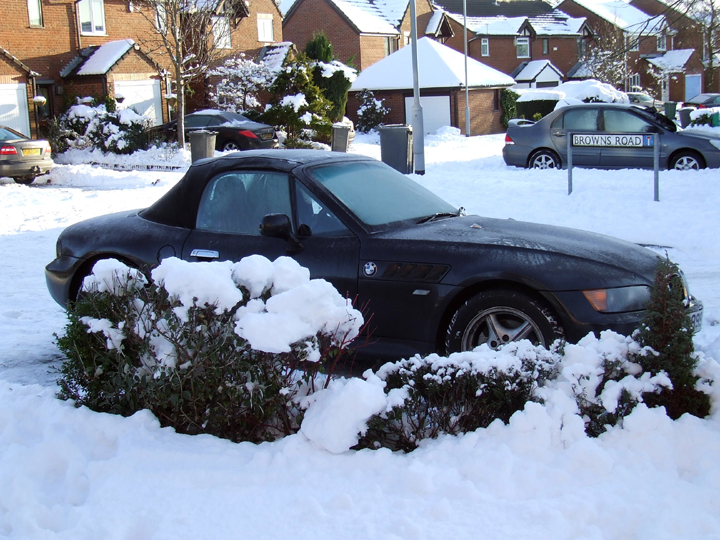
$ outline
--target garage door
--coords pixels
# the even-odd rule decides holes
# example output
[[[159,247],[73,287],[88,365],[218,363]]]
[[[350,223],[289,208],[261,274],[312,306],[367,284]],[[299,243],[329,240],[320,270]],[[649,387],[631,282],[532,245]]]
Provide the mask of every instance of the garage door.
[[[701,90],[702,84],[702,74],[693,75],[687,74],[685,77],[685,100],[689,100],[703,92]]]
[[[420,96],[420,103],[423,109],[423,124],[425,133],[435,133],[439,128],[451,125],[450,114],[450,100],[449,96]],[[415,100],[411,97],[405,97],[406,122],[409,126],[412,122],[412,107]]]
[[[162,123],[162,105],[160,84],[160,80],[143,80],[139,81],[123,81],[115,82],[115,91],[116,95],[120,94],[124,98],[122,103],[117,104],[119,108],[131,108],[137,112],[147,117],[152,121],[153,125],[158,125]]]
[[[0,84],[0,125],[5,125],[30,137],[30,130],[28,106],[26,88],[26,84],[22,83],[14,83],[12,84]]]

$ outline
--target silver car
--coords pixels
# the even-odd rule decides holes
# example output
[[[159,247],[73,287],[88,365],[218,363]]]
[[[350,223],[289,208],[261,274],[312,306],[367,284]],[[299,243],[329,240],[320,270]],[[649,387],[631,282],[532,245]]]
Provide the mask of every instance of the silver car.
[[[0,177],[12,177],[17,183],[30,184],[38,176],[46,173],[52,169],[54,165],[51,155],[51,147],[47,141],[31,139],[8,127],[0,126]]]
[[[659,167],[673,169],[699,169],[707,167],[720,168],[720,136],[697,130],[679,130],[676,124],[660,113],[633,105],[593,103],[589,104],[567,106],[554,111],[537,122],[513,118],[509,123],[503,150],[503,157],[507,165],[532,168],[566,168],[568,157],[568,134],[572,135],[572,156],[573,166],[609,169],[630,168],[653,168],[655,134],[659,140]]]

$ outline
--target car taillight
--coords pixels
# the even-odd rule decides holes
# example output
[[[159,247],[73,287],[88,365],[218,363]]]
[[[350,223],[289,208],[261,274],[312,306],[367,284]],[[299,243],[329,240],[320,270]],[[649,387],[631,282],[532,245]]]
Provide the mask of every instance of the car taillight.
[[[45,147],[45,151],[43,151],[47,154],[50,154],[51,153],[51,149],[50,145],[48,145]]]
[[[514,144],[514,141],[510,138],[508,134],[506,134],[505,139],[505,144]]]
[[[251,131],[247,130],[242,130],[238,131],[239,136],[240,135],[246,136],[245,137],[257,139],[258,138],[256,134]]]
[[[17,155],[17,149],[13,146],[2,146],[4,147],[0,147],[0,155]]]
[[[696,106],[700,109],[702,109],[706,108],[706,106],[702,104],[698,104],[698,106]]]

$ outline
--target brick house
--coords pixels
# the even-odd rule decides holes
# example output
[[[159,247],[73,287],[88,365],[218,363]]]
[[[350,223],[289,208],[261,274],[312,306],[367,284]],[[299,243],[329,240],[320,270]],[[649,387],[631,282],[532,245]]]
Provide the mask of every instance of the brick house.
[[[408,0],[389,0],[381,2],[376,0],[297,0],[286,9],[283,24],[283,34],[286,40],[293,42],[301,52],[315,33],[322,30],[331,42],[337,59],[362,71],[410,42],[411,20]],[[450,31],[447,21],[440,16],[433,18],[433,8],[430,0],[416,0],[418,38],[427,33],[440,40],[447,38]]]
[[[677,31],[669,26],[665,14],[651,15],[628,3],[614,0],[563,0],[558,8],[574,16],[582,16],[587,18],[588,22],[596,33],[599,41],[605,36],[615,35],[619,37],[619,47],[627,73],[623,86],[625,91],[648,89],[661,100],[682,101],[697,94],[693,87],[702,75],[703,65],[695,49],[684,49],[682,53],[674,48]]]
[[[546,60],[561,73],[558,82],[562,81],[565,73],[577,63],[579,54],[587,47],[587,43],[592,37],[592,32],[584,17],[572,17],[541,0],[515,0],[508,2],[482,1],[467,3],[468,55],[507,74],[517,73],[531,62]],[[438,0],[443,10],[447,11],[454,36],[445,43],[462,53],[464,49],[462,0]]]
[[[119,93],[124,97],[122,106],[136,106],[151,113],[152,121],[159,122],[169,119],[170,109],[164,96],[170,92],[168,72],[169,63],[162,50],[152,50],[146,45],[157,32],[157,17],[138,1],[128,0],[5,0],[3,7],[9,23],[0,28],[0,123],[11,126],[28,135],[37,135],[45,122],[65,109],[76,96],[90,95],[101,98]],[[229,27],[222,52],[227,56],[244,51],[254,55],[267,44],[282,40],[281,15],[273,0],[253,0],[245,14]]]
[[[420,94],[425,131],[431,133],[443,126],[455,126],[465,133],[466,117],[466,106],[464,68],[464,55],[428,37],[418,39],[419,80]],[[403,48],[362,71],[351,87],[347,109],[349,118],[356,123],[359,104],[355,94],[365,89],[372,90],[376,99],[382,99],[390,111],[385,120],[385,124],[410,124],[413,101],[413,82],[409,48]],[[471,135],[498,133],[505,131],[500,122],[500,91],[513,85],[515,81],[510,77],[469,57],[468,62],[468,91]]]

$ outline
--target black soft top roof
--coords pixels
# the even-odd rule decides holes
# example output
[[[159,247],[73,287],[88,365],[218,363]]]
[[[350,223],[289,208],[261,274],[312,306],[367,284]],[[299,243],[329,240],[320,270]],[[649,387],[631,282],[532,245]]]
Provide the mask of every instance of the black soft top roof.
[[[249,169],[274,170],[291,172],[300,167],[308,165],[343,162],[366,161],[372,159],[364,156],[317,150],[285,149],[266,149],[237,152],[220,157],[200,160],[191,165],[183,178],[161,198],[148,208],[139,213],[144,219],[172,226],[187,228],[194,228],[198,205],[206,184],[218,174],[237,169]]]

